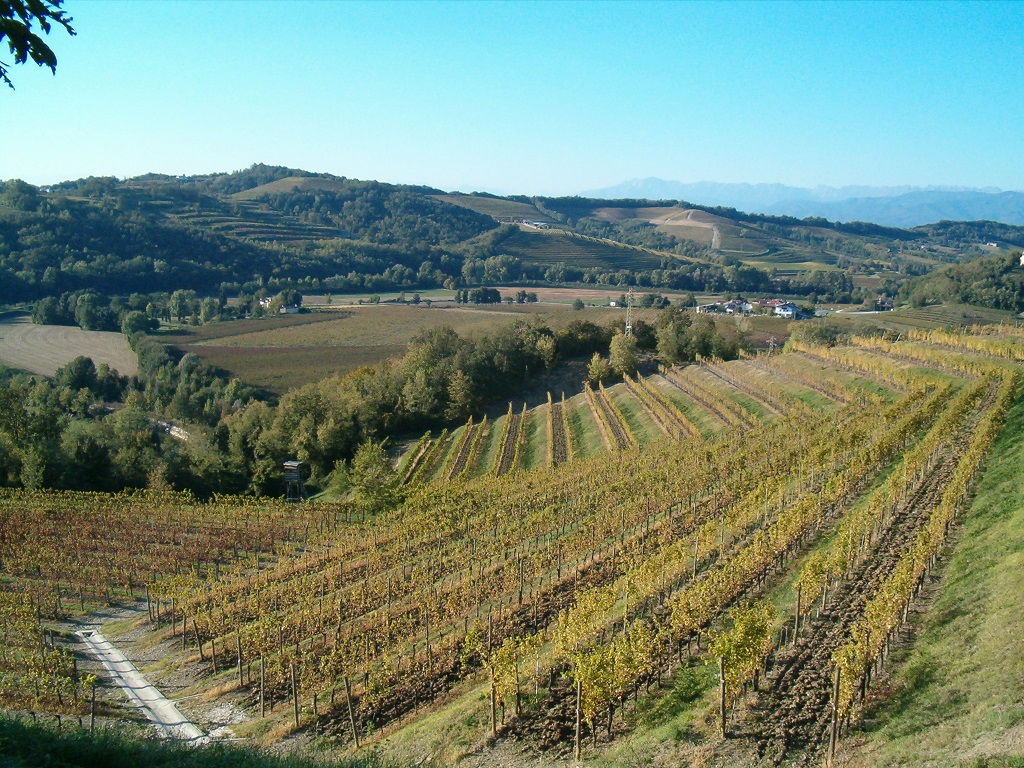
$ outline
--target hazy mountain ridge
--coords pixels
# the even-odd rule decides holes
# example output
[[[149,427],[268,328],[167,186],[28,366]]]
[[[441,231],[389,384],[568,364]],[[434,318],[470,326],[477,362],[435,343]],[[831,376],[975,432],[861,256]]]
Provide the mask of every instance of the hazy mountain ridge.
[[[746,212],[793,216],[798,218],[821,217],[834,221],[866,221],[889,226],[913,227],[945,220],[990,220],[1010,224],[1024,224],[1024,193],[993,188],[974,188],[950,186],[914,187],[855,186],[802,188],[780,184],[762,184],[706,182],[686,183],[653,178],[631,180],[611,187],[581,193],[593,197],[663,200],[668,199],[682,200],[703,205],[732,207]]]

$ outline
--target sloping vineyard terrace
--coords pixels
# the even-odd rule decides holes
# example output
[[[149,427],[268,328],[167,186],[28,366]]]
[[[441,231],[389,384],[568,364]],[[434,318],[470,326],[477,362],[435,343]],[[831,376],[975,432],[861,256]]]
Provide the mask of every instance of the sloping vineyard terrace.
[[[1009,404],[1018,396],[1018,336],[922,334],[896,342],[864,340],[833,348],[794,343],[792,351],[728,364],[715,361],[628,382],[616,395],[629,396],[664,435],[640,448],[605,389],[590,390],[575,406],[592,412],[612,450],[580,459],[569,401],[549,398],[542,433],[547,457],[535,471],[521,471],[526,415],[511,408],[484,462],[485,422],[418,442],[402,467],[408,497],[400,507],[373,520],[356,519],[345,505],[280,505],[264,501],[219,499],[207,506],[175,495],[38,494],[10,491],[0,495],[0,551],[7,622],[38,634],[48,617],[148,595],[150,630],[180,649],[174,663],[193,665],[215,688],[234,678],[252,713],[277,734],[315,724],[343,744],[366,745],[461,696],[485,735],[522,739],[558,758],[627,732],[626,703],[682,669],[704,664],[708,647],[721,671],[722,722],[732,746],[769,759],[818,763],[829,746],[831,721],[855,717],[861,690],[961,509]],[[689,403],[720,421],[718,433],[702,438]],[[776,610],[763,598],[792,585],[798,604]],[[30,681],[4,682],[9,700],[36,695]]]

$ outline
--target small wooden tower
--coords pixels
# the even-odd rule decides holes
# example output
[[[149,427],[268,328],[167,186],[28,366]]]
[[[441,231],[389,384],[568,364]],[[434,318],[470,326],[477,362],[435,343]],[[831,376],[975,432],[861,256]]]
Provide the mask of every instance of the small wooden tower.
[[[302,479],[302,461],[290,460],[283,463],[286,486],[286,502],[300,502],[308,498],[308,494],[304,486]]]

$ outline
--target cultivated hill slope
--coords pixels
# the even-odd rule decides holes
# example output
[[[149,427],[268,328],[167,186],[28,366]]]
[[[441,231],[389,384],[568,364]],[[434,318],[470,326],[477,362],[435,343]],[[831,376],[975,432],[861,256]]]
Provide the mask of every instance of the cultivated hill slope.
[[[229,710],[236,734],[266,743],[287,738],[341,755],[370,751],[403,764],[553,766],[626,764],[638,755],[661,765],[820,765],[837,739],[839,760],[849,759],[889,696],[894,649],[914,640],[908,629],[930,607],[950,547],[968,547],[949,579],[964,592],[943,594],[937,622],[986,633],[974,643],[932,645],[965,653],[938,673],[925,655],[908,682],[919,697],[915,717],[928,719],[934,750],[888,752],[891,763],[955,764],[969,745],[979,758],[1013,756],[1023,688],[1016,670],[1015,551],[999,538],[1020,513],[1007,466],[986,477],[986,461],[1017,454],[1024,335],[1012,326],[971,333],[910,333],[898,342],[868,335],[831,347],[795,342],[783,354],[669,370],[658,381],[637,381],[629,393],[596,390],[568,408],[543,406],[532,417],[512,408],[487,447],[484,430],[470,424],[446,452],[444,478],[414,482],[405,498],[372,520],[347,503],[288,505],[219,497],[205,505],[186,495],[151,493],[131,497],[22,491],[0,494],[9,535],[0,544],[5,589],[22,597],[0,602],[4,646],[38,658],[44,629],[111,602],[147,606],[129,637],[167,685],[189,681],[183,704],[203,727],[220,726]],[[32,701],[35,711],[79,713],[69,658],[53,651],[51,666],[15,665],[2,692],[9,706]],[[547,433],[548,466],[521,473],[531,432]],[[606,450],[591,457],[576,451],[583,413]],[[948,738],[929,702],[953,711],[972,731]],[[988,696],[973,688],[976,662],[985,664],[984,681],[1004,687]],[[492,455],[487,475],[463,480],[464,469]],[[57,635],[50,641],[76,651],[74,636]],[[80,547],[67,551],[68,529],[77,530]],[[896,731],[903,700],[891,701]]]
[[[905,277],[922,274],[940,265],[1000,252],[1024,243],[1024,228],[981,222],[947,222],[906,230],[863,224],[749,215],[734,210],[681,202],[450,194],[427,186],[393,185],[274,166],[257,165],[232,173],[179,177],[151,174],[131,179],[92,178],[60,183],[44,191],[14,180],[0,191],[0,300],[15,301],[85,289],[119,292],[190,289],[206,294],[249,292],[293,284],[307,291],[339,292],[420,289],[501,282],[627,284],[702,292],[813,294],[828,301],[862,301],[860,290],[892,292]]]

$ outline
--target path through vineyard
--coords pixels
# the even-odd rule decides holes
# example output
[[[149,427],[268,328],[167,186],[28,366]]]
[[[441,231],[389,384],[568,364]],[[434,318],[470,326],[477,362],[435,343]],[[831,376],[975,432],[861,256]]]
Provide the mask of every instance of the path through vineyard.
[[[195,743],[204,743],[208,740],[203,731],[185,718],[174,703],[170,701],[140,673],[133,663],[115,646],[96,630],[84,630],[77,633],[92,655],[101,662],[113,681],[155,726],[160,735],[169,738],[175,738]]]

